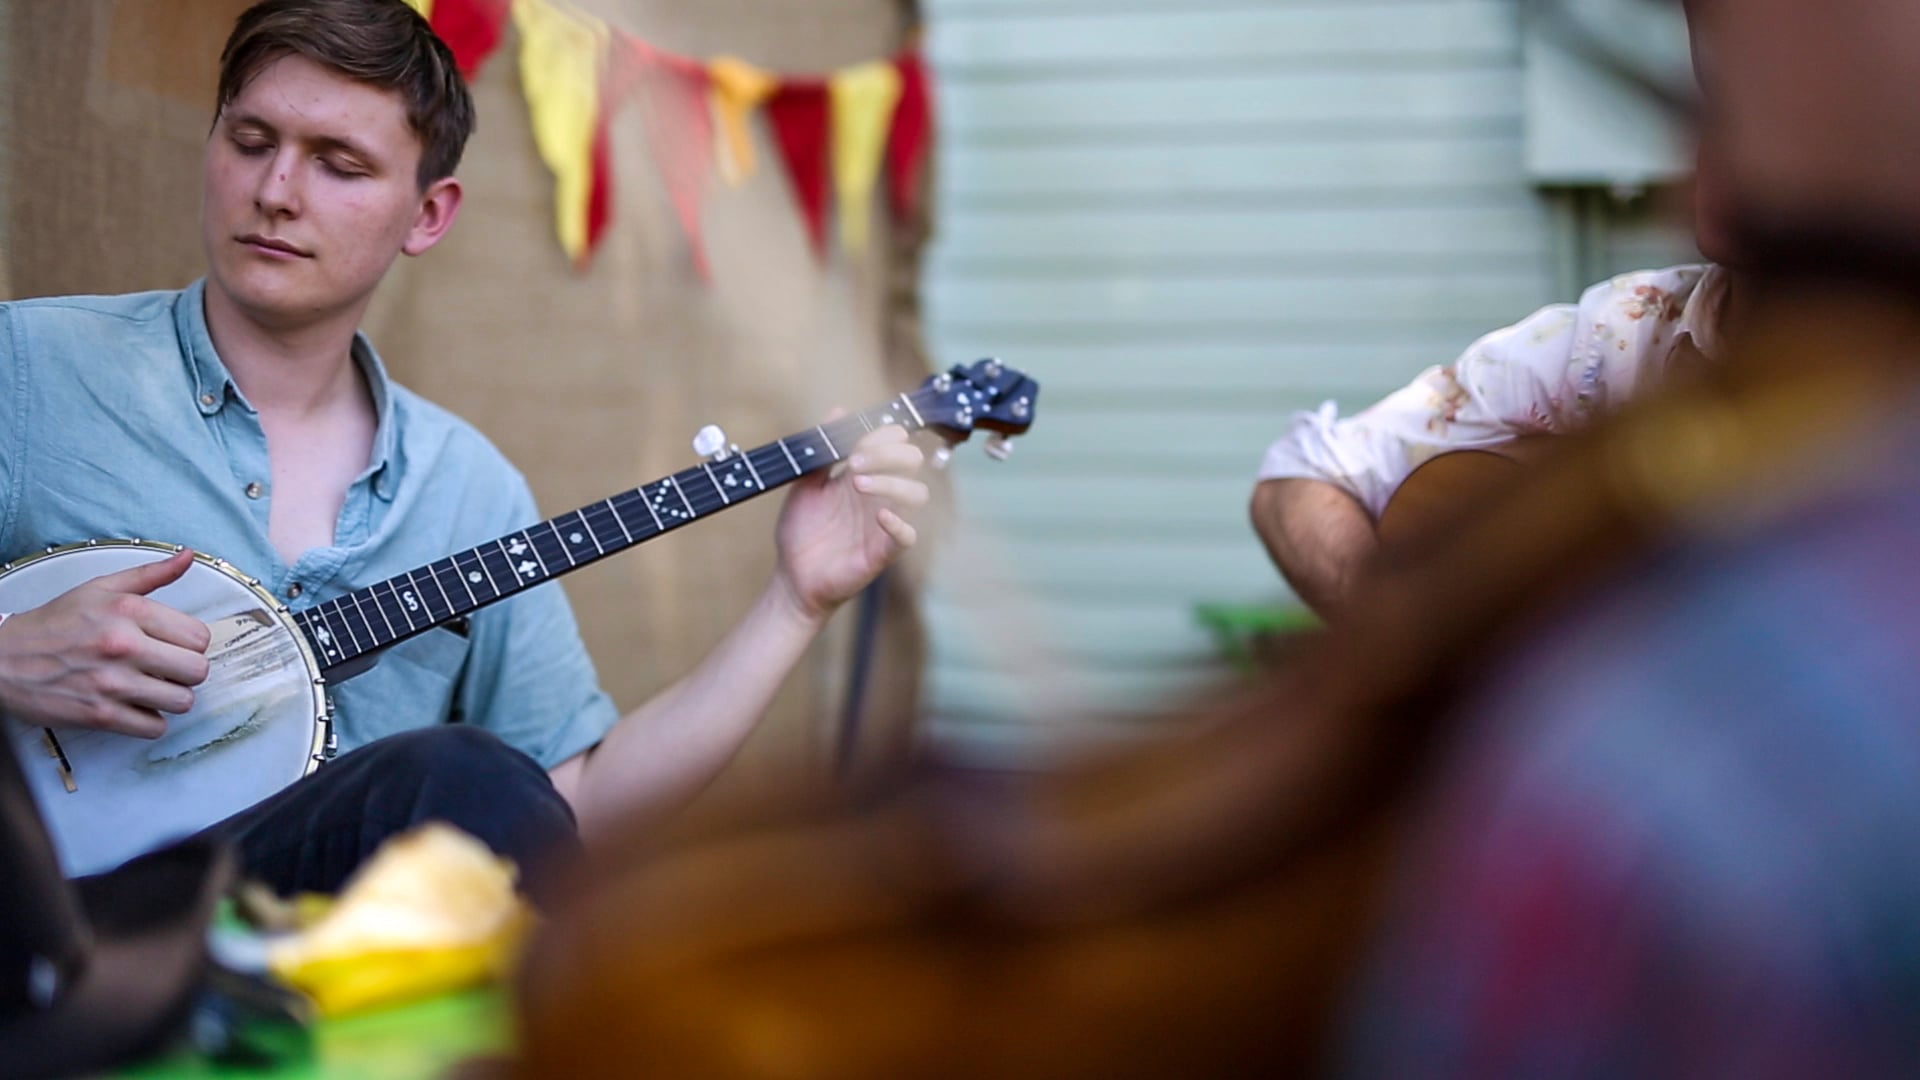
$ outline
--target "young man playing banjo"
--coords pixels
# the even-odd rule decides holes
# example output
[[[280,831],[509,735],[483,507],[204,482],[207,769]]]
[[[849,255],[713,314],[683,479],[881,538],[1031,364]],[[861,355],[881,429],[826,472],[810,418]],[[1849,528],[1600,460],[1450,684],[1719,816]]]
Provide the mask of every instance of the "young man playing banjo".
[[[463,193],[453,172],[473,124],[473,104],[446,48],[403,0],[265,0],[241,16],[222,56],[218,112],[205,149],[201,229],[208,273],[187,290],[112,297],[64,297],[0,304],[0,559],[98,537],[150,537],[221,556],[294,614],[532,524],[540,518],[524,479],[475,429],[393,383],[357,326],[395,256],[424,254],[453,226]],[[599,687],[563,592],[544,587],[473,613],[463,633],[436,627],[393,646],[376,668],[331,688],[341,759],[214,827],[237,840],[247,872],[282,889],[331,889],[385,836],[424,818],[447,818],[525,866],[573,848],[576,831],[667,814],[728,761],[829,614],[915,541],[915,530],[892,509],[922,505],[921,455],[898,426],[882,426],[849,448],[838,474],[816,473],[799,483],[779,518],[777,572],[751,610],[699,667],[623,719]],[[55,746],[109,733],[161,741],[207,678],[209,642],[225,631],[148,597],[200,565],[185,551],[91,578],[0,621],[0,708]],[[464,581],[428,576],[360,626],[400,619],[400,607],[452,608]],[[201,772],[199,786],[242,779]]]

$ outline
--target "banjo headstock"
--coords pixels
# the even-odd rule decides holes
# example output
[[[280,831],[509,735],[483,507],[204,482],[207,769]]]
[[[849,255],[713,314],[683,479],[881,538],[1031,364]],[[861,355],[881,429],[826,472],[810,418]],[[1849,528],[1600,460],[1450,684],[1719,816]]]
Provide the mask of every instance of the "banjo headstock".
[[[1006,439],[1025,433],[1033,422],[1039,388],[1036,381],[994,359],[985,359],[930,377],[914,396],[915,406],[928,428],[938,431],[950,444],[964,442],[978,429],[992,433],[986,448],[990,456],[1003,459],[1012,448]]]

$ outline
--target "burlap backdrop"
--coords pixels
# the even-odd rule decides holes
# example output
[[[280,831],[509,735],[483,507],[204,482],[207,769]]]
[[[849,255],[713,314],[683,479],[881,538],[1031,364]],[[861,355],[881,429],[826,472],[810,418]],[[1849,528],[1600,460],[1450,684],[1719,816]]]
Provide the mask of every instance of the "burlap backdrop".
[[[475,83],[481,125],[462,170],[468,198],[455,232],[426,258],[402,261],[382,289],[367,328],[400,379],[476,423],[523,468],[549,514],[597,499],[691,463],[688,439],[701,423],[718,423],[745,446],[813,424],[831,404],[870,405],[924,376],[915,291],[924,225],[897,231],[878,213],[871,254],[816,263],[763,129],[756,133],[763,167],[741,191],[713,187],[705,219],[714,280],[699,281],[658,181],[636,107],[623,111],[615,136],[616,218],[594,266],[584,275],[568,268],[552,231],[552,185],[532,146],[511,37]],[[0,296],[119,291],[182,285],[201,272],[196,232],[199,156],[208,123],[218,44],[244,0],[0,0],[0,57],[7,95],[0,130]],[[744,609],[770,573],[777,497],[758,501],[566,580],[605,686],[628,709],[693,664]],[[584,7],[664,48],[702,57],[727,52],[781,72],[818,72],[895,53],[913,19],[904,0],[589,0]],[[852,639],[852,605],[786,688],[764,726],[688,821],[711,821],[762,801],[762,792],[821,786],[832,775]],[[857,759],[859,769],[893,758],[907,748],[923,648],[912,568],[893,574]]]

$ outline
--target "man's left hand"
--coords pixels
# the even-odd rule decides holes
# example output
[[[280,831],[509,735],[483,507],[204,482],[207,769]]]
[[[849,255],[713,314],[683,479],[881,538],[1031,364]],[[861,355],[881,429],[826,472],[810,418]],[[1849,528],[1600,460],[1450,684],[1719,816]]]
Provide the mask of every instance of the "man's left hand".
[[[776,533],[780,552],[777,579],[802,616],[821,620],[839,605],[854,596],[916,540],[916,530],[899,512],[924,506],[930,497],[928,485],[917,477],[926,457],[899,425],[885,425],[861,438],[840,467],[800,480],[783,508]]]

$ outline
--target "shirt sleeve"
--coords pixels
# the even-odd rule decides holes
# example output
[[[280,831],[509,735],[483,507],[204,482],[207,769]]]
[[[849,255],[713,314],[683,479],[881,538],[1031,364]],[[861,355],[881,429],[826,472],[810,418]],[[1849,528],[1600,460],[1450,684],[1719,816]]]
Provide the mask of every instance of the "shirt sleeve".
[[[1578,314],[1573,304],[1546,307],[1523,321],[1479,339],[1452,364],[1427,368],[1406,385],[1358,414],[1342,419],[1331,401],[1295,416],[1287,433],[1268,448],[1259,473],[1261,480],[1294,477],[1323,480],[1343,488],[1377,517],[1396,488],[1415,467],[1439,453],[1498,444],[1523,434],[1560,430],[1564,423],[1567,382]]]
[[[1258,479],[1307,478],[1331,482],[1351,494],[1377,518],[1398,486],[1416,467],[1440,453],[1495,445],[1523,435],[1565,432],[1577,427],[1630,391],[1645,369],[1664,361],[1678,332],[1684,300],[1699,278],[1703,268],[1686,267],[1624,275],[1589,288],[1577,304],[1550,305],[1519,322],[1478,339],[1452,364],[1426,369],[1406,386],[1352,417],[1341,418],[1332,402],[1294,416],[1288,432],[1267,449]]]
[[[619,718],[615,704],[600,687],[595,668],[583,642],[568,598],[557,582],[527,590],[475,614],[470,622],[471,645],[456,700],[466,722],[487,729],[550,769],[597,744]],[[516,473],[512,507],[517,529],[541,520],[530,491]]]
[[[11,551],[24,476],[27,433],[26,415],[27,375],[27,358],[17,338],[18,330],[12,305],[0,303],[0,553]]]

